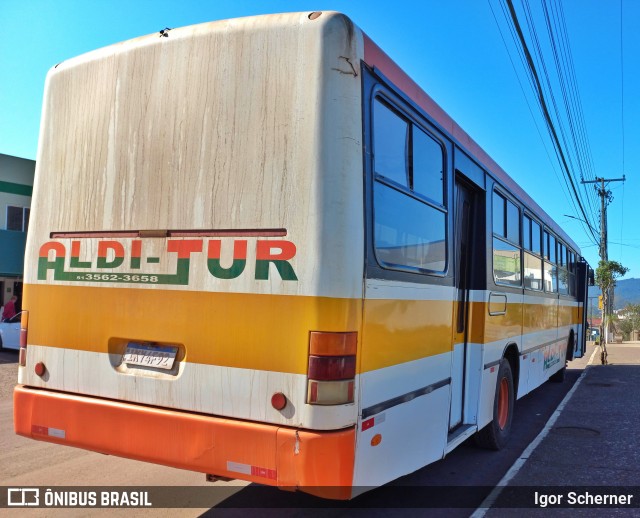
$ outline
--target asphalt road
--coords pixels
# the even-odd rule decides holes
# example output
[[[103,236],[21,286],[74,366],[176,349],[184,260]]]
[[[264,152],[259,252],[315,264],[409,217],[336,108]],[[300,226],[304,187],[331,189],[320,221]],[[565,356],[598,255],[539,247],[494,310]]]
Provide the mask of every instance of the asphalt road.
[[[381,489],[371,491],[349,502],[329,502],[299,493],[291,493],[247,484],[239,481],[207,483],[202,474],[118,458],[23,438],[14,434],[12,420],[12,391],[17,379],[17,352],[4,350],[0,354],[0,436],[2,440],[0,451],[0,485],[5,486],[199,486],[222,487],[214,492],[213,504],[219,501],[216,507],[195,509],[151,509],[147,510],[81,509],[48,509],[12,510],[7,514],[39,516],[94,516],[117,513],[129,516],[239,516],[251,515],[294,516],[326,515],[409,516],[428,501],[437,506],[448,506],[455,491],[459,496],[457,504],[464,499],[468,508],[435,507],[428,510],[434,516],[468,517],[509,469],[522,452],[536,436],[580,375],[586,360],[569,367],[564,384],[548,383],[516,402],[511,441],[501,452],[483,450],[475,446],[470,439],[444,459],[400,479]]]

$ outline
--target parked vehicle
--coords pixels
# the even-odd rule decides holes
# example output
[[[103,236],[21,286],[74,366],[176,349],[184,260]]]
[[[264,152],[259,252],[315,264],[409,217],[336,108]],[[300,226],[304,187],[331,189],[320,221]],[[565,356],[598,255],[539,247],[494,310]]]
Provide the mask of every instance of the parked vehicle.
[[[10,349],[19,350],[20,326],[22,313],[19,313],[9,319],[0,323],[0,349]]]
[[[169,36],[150,35],[60,63],[48,75],[25,261],[23,319],[14,415],[15,431],[25,437],[206,473],[211,480],[236,478],[332,498],[350,498],[443,458],[473,434],[482,445],[499,450],[509,439],[515,401],[549,380],[562,381],[567,360],[584,355],[588,268],[575,241],[371,40],[343,14],[314,12],[247,18],[172,29]]]

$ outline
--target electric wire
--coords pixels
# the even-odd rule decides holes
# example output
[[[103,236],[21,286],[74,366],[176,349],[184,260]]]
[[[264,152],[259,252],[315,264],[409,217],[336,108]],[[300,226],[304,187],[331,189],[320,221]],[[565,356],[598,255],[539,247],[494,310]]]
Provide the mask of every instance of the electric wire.
[[[570,80],[572,70],[568,67],[563,42],[557,35],[560,31],[557,11],[553,9],[553,3],[550,10],[545,0],[542,4],[547,31],[562,95],[565,111],[566,119],[569,125],[569,131],[565,134],[560,111],[553,95],[553,89],[545,67],[545,76],[550,94],[553,100],[554,111],[558,125],[561,131],[567,154],[570,158],[572,149],[575,156],[575,161],[569,160],[571,168],[570,172],[573,176],[575,183],[579,182],[574,172],[574,162],[580,172],[580,178],[584,179],[587,161],[577,122],[577,112],[574,106],[577,93]],[[586,203],[589,207],[589,213],[593,215],[593,206],[589,197]],[[541,54],[540,59],[545,59]]]
[[[559,183],[562,185],[560,177],[551,157],[546,143],[543,137],[539,126],[521,80],[512,56],[497,18],[490,1],[490,0],[488,2],[493,17],[498,29],[501,38],[506,50],[517,80],[524,97],[527,107],[532,118],[533,122],[550,164],[551,168]],[[568,193],[563,189],[563,193],[568,203],[571,203],[571,199]],[[520,59],[525,59],[522,55]],[[510,31],[513,27],[509,27]],[[531,78],[528,79],[531,83]]]
[[[567,155],[570,167],[568,172],[573,178],[573,182],[580,183],[574,172],[577,168],[580,173],[580,180],[593,176],[590,167],[590,148],[584,127],[584,118],[582,112],[578,109],[580,96],[575,75],[563,11],[559,8],[555,8],[553,2],[548,6],[546,0],[542,5],[548,34],[549,42],[553,55],[557,77],[561,88],[564,111],[568,125],[568,132],[564,128],[562,112],[557,101],[547,68],[543,68],[548,92],[553,104],[555,119],[563,139],[564,150]],[[588,215],[596,214],[595,203],[596,196],[594,191],[586,189],[583,183],[583,189],[577,193],[580,204],[588,206]],[[539,61],[544,62],[544,56],[538,42]],[[594,220],[590,219],[589,225],[592,229],[596,226]],[[534,26],[533,15],[529,14],[530,24]],[[539,40],[536,34],[532,39]],[[526,8],[531,11],[527,2]],[[571,158],[573,152],[574,158]]]
[[[623,40],[623,0],[620,0],[620,58],[621,80],[621,122],[622,144],[622,172],[625,173],[625,136],[624,113],[624,63]],[[620,241],[623,242],[624,215],[624,192],[625,194],[624,186],[626,182],[623,182],[623,186],[620,233]],[[620,262],[622,262],[623,249],[621,245],[620,250]]]
[[[545,119],[550,136],[559,157],[564,176],[568,182],[569,186],[578,209],[587,224],[585,232],[597,240],[597,236],[588,225],[589,218],[583,204],[582,198],[577,190],[570,166],[571,159],[565,151],[566,141],[562,128],[557,129],[549,109],[546,99],[542,81],[539,74],[516,13],[512,0],[505,0],[519,41],[525,56],[528,68],[530,69],[535,87],[535,91],[540,101],[543,117]],[[535,51],[541,56],[540,43],[532,23],[529,27]],[[552,90],[549,96],[557,118],[557,105]],[[546,67],[542,59],[542,69],[549,89],[550,84]],[[528,21],[531,15],[527,0],[524,0],[526,17]],[[561,138],[565,144],[564,148],[560,142]]]
[[[620,55],[621,77],[621,122],[622,144],[622,172],[625,173],[625,136],[624,113],[624,64],[623,41],[623,1],[620,0]]]
[[[528,3],[526,3],[526,19],[530,34],[535,44],[536,52],[534,56],[539,66],[543,70],[546,85],[550,94],[554,108],[554,112],[557,118],[557,106],[546,68],[538,37],[533,22],[533,17]],[[518,49],[522,48],[521,56],[523,67],[529,72],[531,87],[535,94],[538,90],[536,84],[537,78],[535,74],[536,68],[530,67],[523,47],[516,45]],[[515,25],[515,21],[510,14],[505,14],[506,18],[511,24],[513,28],[512,33],[515,42],[518,42],[517,32]],[[545,96],[535,95],[540,109],[544,113],[545,108],[542,104]],[[575,214],[579,212],[573,197],[569,196],[569,201],[573,205]],[[559,153],[559,148],[554,146],[556,157],[559,163],[563,160]],[[571,189],[566,177],[562,176],[569,194]],[[561,126],[562,133],[561,134],[563,141],[566,147],[566,138],[562,127]],[[551,131],[549,119],[545,119],[548,131]],[[573,168],[571,162],[569,167]],[[569,156],[569,162],[572,157]]]
[[[594,178],[591,148],[585,128],[580,92],[577,83],[564,15],[561,2],[558,6],[551,1],[549,7],[545,0],[543,7],[547,28],[553,52],[556,69],[561,86],[566,113],[569,124],[575,153],[578,161],[581,180]],[[595,213],[595,192],[591,189],[587,189],[585,184],[582,184],[585,197],[591,215]]]
[[[543,86],[546,86],[547,91],[560,132],[561,137],[566,150],[570,149],[567,142],[567,136],[561,123],[561,119],[557,101],[555,97],[541,47],[540,40],[536,31],[532,12],[527,0],[524,0],[525,17],[532,42],[534,43],[535,57],[545,79]],[[535,67],[529,67],[527,61],[522,64],[526,69],[530,69],[530,75],[534,78],[532,87],[535,93],[537,90],[535,83]],[[574,169],[573,161],[571,156],[567,151],[566,159],[569,163],[569,172]],[[561,148],[555,147],[556,153],[559,163],[564,159],[559,152]],[[547,121],[547,124],[550,134],[554,131],[553,122]],[[575,213],[579,213],[575,203],[571,198]],[[579,192],[575,200],[582,204],[582,202]],[[570,189],[569,184],[565,177],[565,182],[569,191]],[[539,103],[541,110],[544,114],[544,107]],[[538,96],[542,101],[545,96]],[[518,49],[517,43],[518,39],[514,38]],[[516,19],[511,22],[515,25]],[[513,19],[510,15],[507,19]],[[574,178],[574,182],[578,181]]]
[[[489,6],[496,24],[518,82],[537,131],[546,153],[553,172],[562,187],[562,182],[549,153],[549,151],[540,131],[537,121],[535,117],[521,81],[510,51],[492,5],[489,0]],[[530,83],[531,88],[535,91],[535,86],[532,73],[528,66],[526,66],[526,59],[520,47],[516,45],[522,64],[523,68],[527,73],[527,77]],[[501,7],[510,32],[513,40],[517,41],[511,17],[505,12],[505,6],[501,3]],[[566,178],[562,177],[565,183],[566,189],[562,189],[563,194],[569,203],[573,205],[576,213],[578,212],[574,201],[569,192],[569,186]],[[538,96],[534,96],[538,104],[539,109],[542,111],[542,107]],[[556,159],[560,162],[560,157],[557,150],[554,145],[554,151],[556,155]],[[581,225],[590,224],[577,218]],[[595,238],[591,237],[592,241],[597,245]],[[585,233],[590,237],[586,229]]]

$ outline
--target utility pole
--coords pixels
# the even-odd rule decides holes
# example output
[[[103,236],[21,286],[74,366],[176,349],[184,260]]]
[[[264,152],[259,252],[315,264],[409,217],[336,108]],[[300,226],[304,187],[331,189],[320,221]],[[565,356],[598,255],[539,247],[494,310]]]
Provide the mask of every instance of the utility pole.
[[[605,183],[607,183],[626,180],[624,173],[622,178],[608,179],[595,177],[595,180],[588,181],[582,180],[581,184],[600,184],[599,189],[596,185],[596,190],[601,199],[600,224],[600,234],[599,253],[601,261],[608,261],[608,246],[607,223],[606,210],[608,205],[612,200],[612,192],[606,188]],[[613,302],[613,294],[602,292],[603,301],[603,327],[607,315],[611,314]],[[608,330],[604,328],[604,339],[607,336]]]

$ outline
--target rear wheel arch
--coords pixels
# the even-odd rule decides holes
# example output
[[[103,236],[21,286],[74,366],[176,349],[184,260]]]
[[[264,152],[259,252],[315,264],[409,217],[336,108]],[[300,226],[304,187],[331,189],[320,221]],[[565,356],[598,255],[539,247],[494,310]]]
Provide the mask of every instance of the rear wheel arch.
[[[573,360],[574,356],[575,340],[575,334],[574,329],[571,329],[569,335],[568,341],[567,344],[566,357],[566,361],[570,361]]]
[[[520,355],[516,343],[510,343],[506,348],[503,354],[503,358],[509,362],[511,369],[513,380],[514,398],[517,398],[518,388],[519,384],[520,370]]]
[[[475,434],[475,442],[481,447],[494,450],[500,450],[508,443],[510,436],[514,410],[515,395],[514,384],[514,379],[512,374],[511,363],[507,358],[502,358],[499,365],[496,383],[496,388],[494,396],[492,420],[481,430]]]
[[[564,366],[558,371],[549,377],[552,382],[561,383],[565,380],[566,374],[567,362],[573,360],[573,354],[575,335],[573,328],[570,332],[568,339]]]

